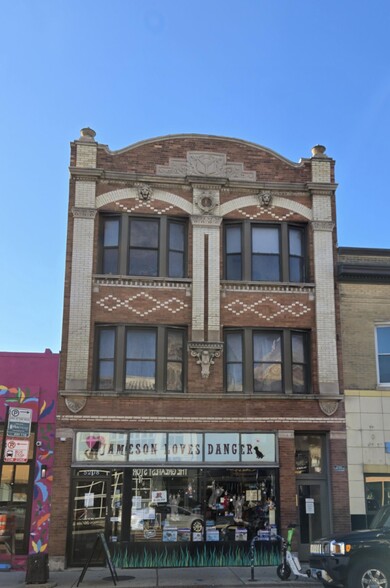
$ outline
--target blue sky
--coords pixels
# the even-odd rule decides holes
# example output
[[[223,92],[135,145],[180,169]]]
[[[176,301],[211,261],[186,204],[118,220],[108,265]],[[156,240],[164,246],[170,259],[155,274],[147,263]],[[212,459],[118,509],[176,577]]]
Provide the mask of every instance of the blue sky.
[[[1,230],[0,347],[1,351],[60,351],[68,188],[69,144],[86,125],[95,129],[97,140],[115,150],[150,137],[186,132],[211,134],[242,138],[268,147],[295,161],[310,156],[310,148],[318,142],[327,146],[327,154],[336,160],[338,236],[339,246],[390,248],[388,171],[390,116],[390,3],[386,0],[374,0],[370,3],[347,0],[199,0],[192,2],[181,0],[3,0],[0,27]]]

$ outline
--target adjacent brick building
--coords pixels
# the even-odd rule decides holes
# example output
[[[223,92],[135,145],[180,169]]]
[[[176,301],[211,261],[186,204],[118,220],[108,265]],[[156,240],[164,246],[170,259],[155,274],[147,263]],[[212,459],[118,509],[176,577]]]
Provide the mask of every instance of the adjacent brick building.
[[[390,317],[390,249],[339,248],[338,266],[340,298],[345,395],[351,523],[354,528],[364,528],[381,505],[390,504]]]
[[[257,563],[272,563],[274,555],[267,537],[285,530],[290,522],[299,522],[301,552],[306,554],[310,538],[349,527],[345,425],[340,379],[339,318],[335,281],[336,243],[334,162],[320,145],[312,149],[312,156],[296,164],[267,148],[241,140],[203,135],[176,135],[147,140],[115,152],[95,141],[95,131],[83,128],[80,139],[71,144],[69,212],[62,355],[52,518],[58,531],[51,544],[52,565],[81,565],[87,558],[98,532],[105,532],[118,566],[247,564],[250,539],[261,534]]]

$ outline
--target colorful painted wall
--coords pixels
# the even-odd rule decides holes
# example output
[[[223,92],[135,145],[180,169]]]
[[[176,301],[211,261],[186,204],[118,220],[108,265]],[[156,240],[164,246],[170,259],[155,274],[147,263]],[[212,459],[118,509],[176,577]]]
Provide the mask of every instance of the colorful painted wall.
[[[28,554],[45,552],[48,548],[50,521],[51,495],[55,432],[55,425],[58,385],[59,355],[47,349],[44,353],[22,353],[0,352],[0,421],[4,424],[8,407],[28,408],[32,410],[32,422],[36,424],[36,432],[33,463],[34,471],[34,478],[32,492],[30,534],[28,546]]]

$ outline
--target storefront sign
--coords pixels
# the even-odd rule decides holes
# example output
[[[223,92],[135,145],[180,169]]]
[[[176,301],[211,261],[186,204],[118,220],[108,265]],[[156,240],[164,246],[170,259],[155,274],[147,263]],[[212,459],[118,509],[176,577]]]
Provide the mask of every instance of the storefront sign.
[[[18,463],[27,463],[28,459],[30,440],[19,439],[7,437],[5,442],[4,459],[5,462]]]
[[[314,499],[310,498],[306,498],[305,501],[305,510],[306,514],[315,514]]]
[[[78,433],[76,438],[75,455],[77,461],[87,461],[92,463],[101,462],[121,462],[126,461],[127,455],[127,441],[128,435],[125,433],[105,432],[84,432]]]
[[[9,410],[8,419],[7,436],[12,437],[30,437],[32,415],[32,410],[28,409],[10,408]]]
[[[77,434],[75,455],[76,461],[101,462],[159,463],[157,462],[194,464],[207,463],[276,463],[276,438],[274,433],[216,433],[182,432],[169,433],[161,432],[137,432],[128,433],[98,432],[81,432]]]

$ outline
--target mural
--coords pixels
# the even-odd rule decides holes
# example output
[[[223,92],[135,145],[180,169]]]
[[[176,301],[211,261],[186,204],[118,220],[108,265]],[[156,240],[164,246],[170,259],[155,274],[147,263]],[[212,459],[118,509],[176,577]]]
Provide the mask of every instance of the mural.
[[[45,552],[48,545],[50,518],[52,475],[52,471],[54,455],[55,431],[55,417],[56,393],[50,393],[37,389],[30,388],[8,387],[0,384],[0,419],[5,422],[7,407],[21,406],[32,410],[32,422],[37,423],[36,438],[35,436],[36,446],[35,463],[31,464],[34,468],[34,476],[33,497],[31,509],[31,521],[28,554]]]

